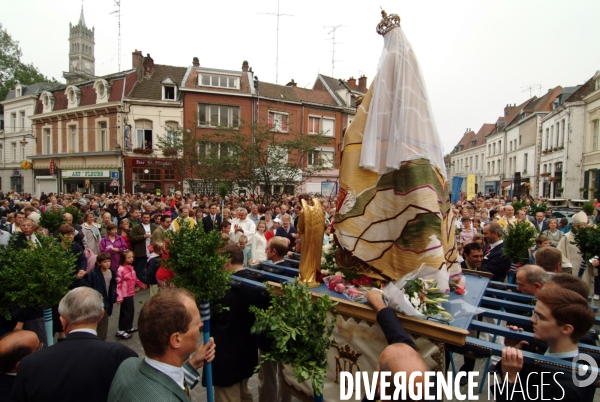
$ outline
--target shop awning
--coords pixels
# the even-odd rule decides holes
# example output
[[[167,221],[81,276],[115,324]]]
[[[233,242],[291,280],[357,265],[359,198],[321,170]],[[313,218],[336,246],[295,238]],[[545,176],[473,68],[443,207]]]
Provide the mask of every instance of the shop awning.
[[[510,186],[512,182],[509,180],[507,181],[503,181],[501,185],[502,188],[505,188]]]

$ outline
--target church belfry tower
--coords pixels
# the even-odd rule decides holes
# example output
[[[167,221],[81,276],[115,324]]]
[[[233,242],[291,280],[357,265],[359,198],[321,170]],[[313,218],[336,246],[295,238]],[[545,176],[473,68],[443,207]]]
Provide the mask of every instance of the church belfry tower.
[[[69,84],[92,79],[95,77],[94,36],[94,28],[89,29],[85,24],[83,9],[83,5],[82,7],[79,21],[76,26],[69,23],[70,28],[69,43],[70,48],[69,53],[69,68],[68,72],[64,72],[63,75]]]

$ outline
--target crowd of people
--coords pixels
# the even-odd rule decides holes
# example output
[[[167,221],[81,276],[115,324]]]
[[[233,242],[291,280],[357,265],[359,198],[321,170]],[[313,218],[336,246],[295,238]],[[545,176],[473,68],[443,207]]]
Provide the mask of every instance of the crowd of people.
[[[253,399],[247,384],[263,354],[272,347],[268,338],[250,333],[254,318],[248,306],[269,307],[269,295],[259,289],[233,285],[222,302],[228,311],[212,317],[210,343],[197,345],[202,324],[194,296],[185,290],[167,286],[173,274],[164,262],[168,257],[168,231],[179,231],[184,221],[191,226],[200,225],[207,231],[220,231],[228,261],[223,268],[242,278],[265,280],[245,268],[257,262],[268,261],[276,265],[287,266],[286,255],[302,249],[295,228],[302,209],[299,196],[286,196],[265,206],[239,197],[215,198],[176,194],[166,196],[144,195],[43,195],[39,199],[11,194],[0,203],[1,241],[6,245],[12,235],[25,248],[36,244],[35,234],[45,231],[38,225],[42,213],[75,206],[82,216],[82,222],[74,222],[71,213],[63,213],[65,223],[57,230],[65,251],[77,255],[72,288],[55,308],[54,334],[58,334],[57,345],[47,348],[40,317],[26,308],[10,320],[0,321],[0,399],[20,401],[47,400],[81,400],[116,401],[189,400],[189,390],[199,383],[199,371],[207,361],[212,362],[216,401],[249,401]],[[597,338],[590,330],[595,317],[588,303],[589,286],[579,275],[587,266],[573,248],[571,231],[590,223],[584,212],[574,215],[572,227],[567,227],[547,213],[537,213],[533,219],[525,208],[515,211],[511,203],[501,199],[481,199],[471,202],[463,201],[454,206],[462,269],[488,272],[495,282],[505,282],[512,263],[502,252],[505,228],[519,220],[528,222],[537,232],[536,247],[530,252],[531,264],[520,267],[516,273],[517,292],[535,296],[537,303],[528,314],[531,326],[507,324],[511,330],[533,332],[536,341],[531,343],[497,337],[505,346],[496,370],[513,384],[518,378],[539,371],[538,367],[523,363],[522,349],[568,360],[578,355],[578,343],[596,344]],[[373,291],[366,294],[390,345],[380,356],[380,367],[387,367],[392,371],[427,371],[427,365],[415,350],[415,345],[395,316],[395,312],[383,304],[380,293]],[[290,401],[291,397],[282,386],[283,366],[275,362],[267,362],[259,370],[259,401]],[[119,306],[118,330],[114,336],[126,341],[138,333],[144,351],[143,359],[122,343],[100,342],[108,339],[108,318],[113,312],[115,303]],[[558,384],[584,402],[593,399],[593,388],[576,388],[568,375],[558,376]],[[320,198],[326,212],[324,244],[331,242],[335,199]],[[150,287],[150,299],[144,303],[139,314],[138,327],[134,327],[135,292]],[[473,371],[476,360],[466,356],[461,371]],[[559,388],[553,387],[547,395],[559,395]],[[500,400],[507,400],[507,394],[500,392]],[[483,316],[484,321],[497,322]]]

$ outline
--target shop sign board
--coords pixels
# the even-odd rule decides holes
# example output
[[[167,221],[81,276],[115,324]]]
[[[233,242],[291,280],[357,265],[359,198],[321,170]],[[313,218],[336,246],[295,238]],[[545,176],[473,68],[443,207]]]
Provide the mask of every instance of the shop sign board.
[[[136,167],[137,166],[173,166],[173,161],[156,159],[133,158],[132,161],[132,166]]]
[[[62,170],[62,178],[111,178],[111,171],[107,170]]]

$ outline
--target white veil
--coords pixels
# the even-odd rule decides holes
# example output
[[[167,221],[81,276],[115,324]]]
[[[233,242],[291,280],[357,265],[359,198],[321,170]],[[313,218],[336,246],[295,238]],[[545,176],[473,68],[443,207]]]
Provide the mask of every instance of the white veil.
[[[421,158],[427,159],[438,168],[441,175],[447,180],[442,147],[430,106],[427,91],[415,53],[400,27],[389,30],[384,37],[384,47],[373,86],[372,98],[363,136],[363,144],[361,153],[360,166],[365,169],[374,171],[381,175],[399,169],[401,162]]]

